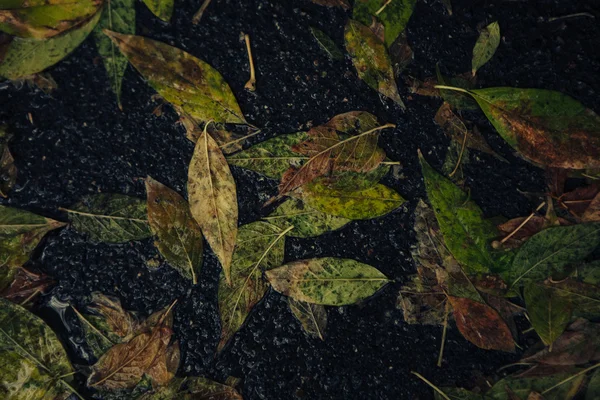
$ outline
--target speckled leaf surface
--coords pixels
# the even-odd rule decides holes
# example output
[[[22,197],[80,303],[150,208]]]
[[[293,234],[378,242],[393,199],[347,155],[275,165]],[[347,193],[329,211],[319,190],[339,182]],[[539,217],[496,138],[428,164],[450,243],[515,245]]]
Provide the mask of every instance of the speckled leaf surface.
[[[485,220],[481,209],[461,190],[449,180],[435,171],[420,154],[421,165],[428,197],[437,219],[446,245],[452,254],[468,274],[485,272],[490,270],[494,265],[494,260],[490,252],[489,242],[497,236],[496,228],[492,222]]]
[[[54,37],[46,40],[27,39],[17,38],[13,39],[8,48],[0,65],[0,76],[13,80],[40,72],[52,66],[60,61],[77,48],[88,36],[98,22],[102,12],[98,12],[88,21],[81,25]]]
[[[189,166],[187,187],[191,213],[201,229],[203,234],[222,266],[227,282],[231,284],[231,275],[230,270],[238,229],[238,209],[236,185],[226,160],[218,145],[205,130],[198,140]]]
[[[405,29],[416,5],[416,0],[395,0],[391,1],[385,0],[357,0],[354,5],[353,12],[353,18],[367,26],[371,25],[373,17],[383,24],[385,35],[385,46],[390,47],[398,37]]]
[[[119,194],[97,194],[84,197],[82,201],[65,210],[68,214],[73,227],[80,232],[87,234],[91,240],[100,242],[119,243],[147,238],[151,235],[148,223],[146,202],[137,198]]]
[[[260,221],[245,225],[240,228],[237,242],[231,266],[231,284],[230,286],[222,273],[220,278],[218,293],[218,300],[221,325],[221,338],[219,344],[219,351],[223,348],[232,336],[240,329],[251,310],[262,298],[268,289],[268,284],[262,277],[263,270],[269,270],[282,264],[284,258],[285,242],[284,238],[286,231],[270,223]]]
[[[542,285],[531,283],[525,287],[524,293],[524,297],[527,308],[527,312],[532,326],[545,345],[550,346],[551,350],[554,342],[563,332],[566,328],[571,318],[571,311],[572,307],[569,301],[564,297]]]
[[[174,0],[143,0],[144,3],[153,14],[157,17],[166,22],[169,22],[172,16],[174,7]]]
[[[0,197],[6,198],[16,182],[17,174],[17,168],[14,162],[14,159],[10,151],[8,144],[9,137],[3,127],[0,127]]]
[[[476,74],[477,70],[487,63],[494,55],[500,43],[501,38],[500,29],[498,22],[493,22],[487,26],[481,31],[473,49],[472,64],[472,75]]]
[[[139,36],[127,35],[105,30],[105,32],[119,48],[129,61],[148,82],[162,97],[173,105],[179,113],[192,119],[196,123],[212,121],[219,123],[238,123],[242,124],[246,122],[233,93],[219,72],[205,62],[179,49],[160,42]]]
[[[332,60],[341,60],[345,57],[342,52],[332,39],[328,36],[321,30],[314,27],[310,27],[310,31],[319,45],[327,54]]]
[[[0,366],[0,396],[5,399],[26,400],[42,400],[51,399],[71,393],[66,384],[72,380],[68,375],[73,371],[65,350],[55,334],[44,321],[20,306],[16,305],[5,299],[0,299],[0,358],[3,362]]]
[[[493,400],[513,400],[510,394],[507,390],[508,387],[519,399],[526,400],[529,394],[532,392],[544,393],[544,400],[568,400],[573,399],[585,381],[585,375],[581,375],[576,377],[546,393],[545,390],[549,389],[561,382],[571,377],[579,372],[579,369],[575,369],[570,372],[559,373],[547,376],[535,377],[509,377],[502,379],[494,384],[492,388],[486,394],[486,399]]]
[[[266,271],[266,275],[273,288],[277,291],[296,300],[316,304],[338,306],[352,304],[367,298],[372,295],[389,282],[385,275],[373,267],[354,260],[338,258],[324,257],[290,262],[278,268]]]
[[[395,80],[390,58],[382,41],[373,33],[369,27],[353,20],[349,20],[345,28],[345,36],[346,48],[351,57],[359,78],[365,82],[368,86],[397,103],[401,108],[405,108],[404,104],[399,95]]]
[[[179,194],[166,186],[150,177],[146,179],[148,217],[149,226],[156,237],[155,245],[168,262],[174,268],[183,276],[196,284],[198,274],[202,264],[203,246],[203,237],[199,226],[192,215],[188,202]]]
[[[298,301],[292,298],[288,298],[288,302],[290,309],[295,317],[301,324],[305,332],[310,336],[317,338],[321,340],[325,340],[325,331],[327,324],[327,313],[326,309],[323,305],[307,303],[308,302]]]

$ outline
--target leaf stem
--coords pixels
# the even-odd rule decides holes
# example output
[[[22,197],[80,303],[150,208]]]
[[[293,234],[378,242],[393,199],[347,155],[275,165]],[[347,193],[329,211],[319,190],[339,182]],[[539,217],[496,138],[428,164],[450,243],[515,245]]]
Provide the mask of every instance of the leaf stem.
[[[416,376],[423,381],[433,389],[437,392],[446,400],[451,400],[444,392],[420,374],[414,371],[411,371],[411,375],[412,374]]]
[[[508,235],[504,238],[502,239],[500,243],[503,244],[513,236],[531,220],[540,209],[546,205],[546,202],[542,202],[536,209],[536,210],[529,215],[519,226]]]
[[[449,309],[449,302],[446,302],[445,307],[445,314],[443,326],[442,336],[440,350],[437,363],[437,366],[441,368],[443,359],[443,354],[445,345],[447,330],[448,325]]]
[[[85,400],[85,398],[80,394],[68,383],[62,379],[59,379],[62,384],[64,385],[74,394],[81,400]]]
[[[383,12],[388,5],[392,2],[392,0],[388,0],[376,11],[375,15],[377,16],[382,12]]]
[[[457,87],[442,85],[435,85],[434,88],[439,89],[443,89],[456,91],[468,94],[471,94],[471,92],[465,89]]]
[[[37,290],[33,293],[22,302],[21,301],[20,306],[23,306],[33,299],[36,295],[40,293],[40,290]]]
[[[71,306],[72,309],[75,313],[80,319],[80,320],[84,322],[89,326],[98,334],[104,339],[108,342],[114,345],[115,343],[107,337],[96,327],[79,312],[75,307]]]
[[[248,34],[244,34],[244,38],[249,61],[250,72],[250,76],[249,80],[245,83],[245,89],[254,92],[256,89],[256,83],[255,70],[252,53],[250,42],[250,37]]]
[[[459,155],[456,165],[454,169],[448,176],[453,177],[456,172],[457,172],[459,167],[466,147],[466,143],[468,135],[468,131],[466,129],[464,132],[464,137],[462,143],[461,149]]]
[[[201,6],[197,12],[194,15],[192,19],[192,23],[194,24],[198,24],[203,15],[203,14],[211,2],[211,0],[204,0],[203,4]]]

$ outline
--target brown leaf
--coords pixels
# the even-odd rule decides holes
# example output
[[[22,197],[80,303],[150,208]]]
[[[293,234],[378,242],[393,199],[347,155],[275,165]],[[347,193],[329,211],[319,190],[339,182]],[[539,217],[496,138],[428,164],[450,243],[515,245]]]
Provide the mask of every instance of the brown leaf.
[[[330,7],[334,7],[338,6],[341,7],[346,10],[350,9],[350,5],[347,0],[311,0],[313,3],[324,6]]]
[[[536,392],[532,392],[528,394],[527,400],[544,400],[544,398],[540,393]]]
[[[558,203],[565,209],[569,210],[573,215],[581,217],[589,206],[592,201],[600,192],[600,184],[594,184],[584,187],[580,187],[570,192],[565,193],[558,199]]]
[[[173,344],[167,347],[165,351],[161,351],[154,362],[146,372],[147,375],[152,379],[154,386],[163,386],[173,379],[174,377],[180,362],[180,351],[178,342],[174,342]]]
[[[582,222],[596,222],[600,221],[600,194],[597,194],[592,200],[589,204],[588,208],[585,211],[582,216]]]
[[[520,228],[521,224],[529,217],[521,217],[515,218],[497,226],[502,236],[506,237],[516,230],[516,231],[504,244],[504,248],[516,248],[521,246],[528,238],[545,229],[556,225],[565,226],[572,225],[569,221],[563,218],[557,218],[557,224],[552,224],[550,220],[543,216],[534,215]]]
[[[42,273],[35,273],[23,268],[19,268],[13,281],[10,286],[5,289],[1,294],[1,296],[15,303],[20,303],[27,299],[36,295],[36,294],[45,292],[47,288],[56,282],[48,276]]]
[[[469,299],[450,296],[447,297],[452,305],[457,326],[462,335],[472,343],[481,348],[489,350],[497,350],[509,352],[513,352],[515,348],[514,342],[510,331],[507,325],[493,308],[484,304]]]
[[[88,310],[103,317],[111,331],[120,337],[124,338],[134,333],[137,327],[137,321],[131,314],[123,309],[120,300],[117,298],[105,295],[101,293],[95,292],[92,295],[92,303],[88,306]]]
[[[416,94],[423,96],[430,97],[441,97],[440,91],[434,87],[438,84],[436,77],[429,77],[422,81],[412,77],[405,77],[405,82],[408,87],[410,92]]]

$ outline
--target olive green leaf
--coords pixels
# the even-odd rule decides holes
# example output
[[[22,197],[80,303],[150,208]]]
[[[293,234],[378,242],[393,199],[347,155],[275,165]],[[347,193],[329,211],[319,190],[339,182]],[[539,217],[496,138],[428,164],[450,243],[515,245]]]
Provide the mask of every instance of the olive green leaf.
[[[596,370],[592,375],[588,383],[587,388],[585,394],[585,400],[595,400],[600,398],[600,370]]]
[[[292,298],[288,298],[288,304],[293,314],[301,324],[305,332],[310,336],[325,340],[324,333],[327,323],[327,311],[323,305],[307,303],[308,302],[298,301]]]
[[[317,182],[313,182],[304,187],[302,193],[302,200],[309,206],[324,213],[353,220],[368,219],[375,218],[386,214],[401,206],[405,201],[396,191],[382,184],[378,184],[368,189],[351,192],[331,189],[324,185]]]
[[[286,236],[307,238],[308,237],[318,236],[326,232],[339,229],[351,221],[346,218],[330,215],[316,210],[310,207],[299,199],[289,198],[276,209],[268,216],[262,219],[282,229],[292,226],[294,227]]]
[[[540,166],[570,169],[600,168],[600,117],[594,112],[570,97],[559,92],[540,89],[524,89],[505,87],[467,90],[454,87],[437,85],[437,88],[457,91],[471,95],[477,102],[482,110],[503,139],[529,161]]]
[[[477,110],[479,107],[476,101],[470,96],[464,92],[442,89],[435,89],[445,101],[450,104],[453,109],[462,110]],[[438,64],[436,64],[436,76],[438,85],[446,85],[461,88],[467,90],[474,88],[475,78],[471,73],[464,73],[459,75],[447,77],[442,74]]]
[[[197,284],[197,276],[202,264],[203,246],[203,237],[199,226],[192,215],[188,202],[179,194],[166,186],[150,177],[146,178],[148,221],[152,231],[157,238],[155,245],[168,262],[184,277],[191,280],[193,284]]]
[[[392,161],[383,161],[379,166],[372,170],[366,172],[344,171],[334,171],[330,174],[319,178],[315,181],[323,184],[332,189],[343,191],[352,192],[371,188],[377,184],[390,170],[392,165],[400,165]]]
[[[279,266],[283,262],[285,245],[285,235],[291,228],[281,229],[273,224],[259,221],[240,227],[238,238],[231,266],[231,286],[222,274],[219,282],[218,299],[221,324],[221,339],[218,346],[219,352],[240,328],[253,307],[262,299],[268,288],[268,284],[262,277],[262,271]]]
[[[68,213],[73,227],[78,231],[87,234],[91,240],[99,242],[118,243],[143,239],[152,235],[148,225],[146,201],[120,194],[93,194],[85,197],[78,203],[68,209],[60,208]]]
[[[179,49],[160,42],[139,36],[127,35],[105,30],[105,34],[109,36],[129,61],[148,82],[163,98],[174,106],[178,113],[192,119],[196,125],[202,122],[207,122],[211,120],[218,123],[246,123],[235,97],[220,73],[205,62]]]
[[[293,151],[292,147],[306,140],[308,136],[305,131],[296,133],[280,135],[252,146],[247,149],[227,157],[228,164],[249,169],[274,179],[280,179],[283,175],[291,166],[298,167],[310,157]]]
[[[106,0],[106,6],[101,18],[93,32],[98,52],[102,58],[110,83],[112,89],[116,96],[119,108],[122,109],[121,100],[122,82],[125,71],[128,64],[127,58],[118,50],[114,42],[103,33],[104,28],[113,31],[125,34],[131,34],[135,33],[135,0]]]
[[[273,288],[277,291],[296,300],[316,304],[338,306],[352,304],[362,300],[373,294],[390,281],[380,271],[368,265],[349,259],[326,257],[291,262],[280,267],[266,271],[266,275]]]
[[[571,318],[572,307],[570,302],[556,292],[544,286],[534,283],[530,283],[525,287],[524,296],[530,321],[533,327],[545,345],[549,346],[551,352],[553,343],[565,330]]]
[[[405,29],[412,14],[417,0],[360,0],[355,2],[353,10],[353,18],[365,25],[370,26],[374,18],[382,23],[384,27],[385,37],[385,45],[389,48],[392,44]]]
[[[572,305],[573,315],[576,316],[590,319],[597,318],[600,314],[600,287],[586,283],[573,280],[572,278],[558,280],[554,281],[549,280],[544,282],[547,288],[553,291],[559,296],[563,298]]]
[[[236,185],[226,160],[218,145],[205,129],[196,144],[193,156],[189,166],[187,184],[191,214],[199,225],[203,234],[222,266],[227,283],[231,285],[231,274],[230,269],[237,235],[238,209]]]
[[[41,400],[65,397],[74,392],[71,385],[73,369],[65,351],[56,335],[41,319],[20,306],[16,305],[5,299],[0,299],[0,360],[2,360],[0,368],[0,397],[6,399],[20,399]]]
[[[3,127],[0,127],[0,197],[6,198],[16,182],[17,173],[17,169],[14,163],[14,159],[8,147],[8,141],[9,137],[6,133]]]
[[[166,22],[169,22],[172,16],[174,5],[174,0],[143,0],[144,3],[153,14],[160,19]]]
[[[572,276],[577,276],[582,282],[593,285],[600,285],[600,260],[596,260],[582,265],[577,267]]]
[[[479,68],[488,62],[493,56],[499,46],[501,37],[499,24],[497,22],[493,22],[484,28],[481,32],[473,49],[472,64],[472,75],[474,76]]]
[[[545,400],[570,400],[575,396],[585,381],[585,374],[577,375],[581,370],[575,369],[569,372],[563,372],[545,376],[522,377],[514,376],[507,377],[496,382],[490,390],[486,392],[485,398],[491,400],[514,400],[509,390],[521,400],[526,400],[529,394],[533,392],[542,393]]]
[[[0,76],[13,80],[40,72],[53,65],[59,62],[77,48],[87,37],[98,22],[102,12],[97,12],[93,17],[86,22],[57,36],[44,40],[14,38],[8,47],[3,59],[0,64]]]
[[[176,378],[170,381],[167,385],[159,387],[149,392],[145,393],[136,400],[164,400],[181,399],[190,400],[194,399],[199,400],[242,400],[242,396],[232,387],[226,384],[222,384],[203,377],[196,377],[192,378],[189,377],[185,378]]]
[[[359,78],[363,80],[368,86],[394,101],[404,110],[405,106],[399,95],[396,84],[390,58],[384,45],[378,37],[368,27],[354,20],[349,20],[345,28],[345,38],[346,48],[351,57]]]
[[[540,281],[556,273],[565,273],[564,268],[583,259],[595,249],[600,243],[600,224],[595,223],[561,226],[548,228],[534,235],[520,247],[512,263],[512,267],[506,271],[502,271],[502,275],[511,287],[535,281]]]
[[[12,35],[23,38],[31,38],[40,39],[49,38],[80,25],[95,14],[103,4],[103,0],[55,0],[51,1],[43,0],[7,0],[0,3],[0,30]]]
[[[333,40],[322,31],[314,27],[310,27],[311,32],[314,37],[319,45],[328,55],[332,60],[340,60],[344,58],[342,51],[338,47]]]
[[[489,242],[497,236],[496,228],[492,222],[483,218],[483,212],[467,195],[449,180],[435,171],[419,153],[427,194],[437,219],[446,245],[452,254],[461,265],[467,274],[487,272],[494,266],[494,260],[491,254]]]

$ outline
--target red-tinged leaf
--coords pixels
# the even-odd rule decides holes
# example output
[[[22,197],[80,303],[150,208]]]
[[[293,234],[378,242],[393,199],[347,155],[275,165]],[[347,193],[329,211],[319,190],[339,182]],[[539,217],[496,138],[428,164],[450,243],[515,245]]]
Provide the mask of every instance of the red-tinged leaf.
[[[56,282],[48,276],[42,273],[35,273],[23,268],[19,268],[16,273],[15,278],[11,285],[4,290],[1,294],[1,296],[15,303],[21,303],[25,300],[35,296],[36,294],[45,292],[47,288],[54,284]]]
[[[600,184],[593,184],[588,186],[577,188],[570,192],[564,193],[558,200],[559,205],[563,208],[567,210],[572,214],[579,217],[582,216],[592,201],[600,192]]]

